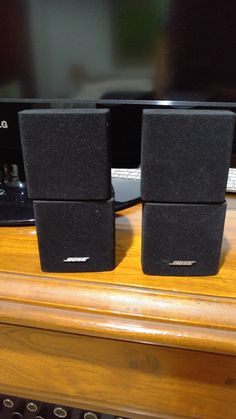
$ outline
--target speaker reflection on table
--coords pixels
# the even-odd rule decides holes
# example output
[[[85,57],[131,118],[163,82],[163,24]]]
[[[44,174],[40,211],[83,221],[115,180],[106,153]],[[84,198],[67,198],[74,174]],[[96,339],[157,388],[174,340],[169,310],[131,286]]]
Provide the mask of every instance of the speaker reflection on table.
[[[141,184],[141,193],[143,201],[142,252],[142,265],[144,273],[152,275],[213,275],[218,271],[226,208],[225,196],[234,130],[235,114],[225,111],[197,110],[143,110],[142,139]]]
[[[23,111],[19,113],[19,119],[24,161],[29,197],[33,200],[42,270],[50,272],[80,272],[112,270],[115,266],[115,236],[114,203],[111,185],[111,172],[109,134],[109,109],[69,109],[67,110],[37,110]]]

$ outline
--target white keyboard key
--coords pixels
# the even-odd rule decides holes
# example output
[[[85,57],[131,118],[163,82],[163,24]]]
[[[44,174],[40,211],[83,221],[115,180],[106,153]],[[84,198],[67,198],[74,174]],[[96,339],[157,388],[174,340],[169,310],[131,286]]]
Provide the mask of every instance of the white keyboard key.
[[[134,180],[140,180],[141,176],[141,168],[133,169],[135,168],[129,169],[125,169],[121,168],[123,169],[112,169],[111,173],[113,178],[125,179]],[[229,169],[229,170],[227,186],[227,191],[233,192],[236,193],[236,169],[232,168]]]

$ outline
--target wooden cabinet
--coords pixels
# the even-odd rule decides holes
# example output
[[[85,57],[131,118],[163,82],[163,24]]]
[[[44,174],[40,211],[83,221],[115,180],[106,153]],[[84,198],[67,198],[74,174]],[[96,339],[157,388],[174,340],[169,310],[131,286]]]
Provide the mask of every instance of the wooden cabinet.
[[[209,277],[161,277],[147,276],[142,273],[140,258],[141,234],[141,205],[122,212],[116,217],[117,245],[117,268],[111,272],[68,274],[43,273],[40,269],[35,227],[0,228],[0,359],[1,365],[0,392],[45,401],[101,411],[133,418],[210,418],[215,419],[236,418],[236,199],[229,198],[221,265],[218,275]]]

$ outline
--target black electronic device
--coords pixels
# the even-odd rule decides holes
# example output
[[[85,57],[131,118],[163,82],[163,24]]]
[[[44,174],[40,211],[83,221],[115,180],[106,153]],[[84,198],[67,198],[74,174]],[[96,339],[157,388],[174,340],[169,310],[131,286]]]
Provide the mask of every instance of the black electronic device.
[[[109,201],[100,201],[34,201],[34,208],[38,238],[40,258],[42,270],[48,272],[85,272],[113,270],[115,266],[115,232],[114,209],[114,200],[112,197]]]
[[[0,43],[1,66],[0,73],[0,179],[0,225],[33,222],[32,204],[27,195],[18,124],[17,113],[23,109],[94,108],[109,108],[111,114],[112,168],[134,168],[140,166],[142,112],[144,108],[172,108],[181,107],[204,109],[219,109],[236,111],[236,65],[235,50],[236,28],[236,4],[234,0],[191,0],[177,0],[173,1],[153,0],[138,3],[131,0],[106,0],[102,1],[68,0],[54,1],[0,0],[1,12]],[[132,187],[125,181],[120,182],[114,181],[120,208],[123,199],[127,200],[126,191]],[[9,183],[8,171],[18,173],[17,182]],[[234,141],[231,167],[235,166],[236,141]],[[135,185],[137,191],[132,194],[132,202],[136,202],[136,196],[139,192],[139,185]]]
[[[143,117],[141,169],[141,194],[143,202],[142,255],[142,265],[144,273],[156,275],[211,275],[216,274],[218,270],[226,207],[225,194],[234,130],[235,117],[233,113],[224,111],[176,110],[149,111],[144,110]]]
[[[62,110],[32,110],[19,113],[20,130],[28,189],[28,194],[31,199],[56,200],[106,200],[111,198],[111,167],[109,125],[109,110],[103,109],[66,109]]]
[[[142,167],[141,194],[144,201],[179,203],[205,203],[212,202],[219,203],[224,202],[234,132],[235,116],[232,112],[207,110],[144,110],[143,115],[142,138]]]
[[[115,266],[115,243],[114,200],[112,196],[109,137],[109,111],[98,109],[78,109],[76,110],[53,110],[23,111],[19,113],[19,118],[26,174],[30,197],[33,199],[39,247],[40,258],[42,270],[52,272],[83,272],[112,270]]]
[[[143,206],[142,239],[142,265],[144,273],[151,275],[186,276],[198,276],[213,275],[217,273],[219,266],[220,253],[223,233],[226,207],[226,203],[218,204],[198,204],[192,203],[188,204],[164,203],[144,202]]]

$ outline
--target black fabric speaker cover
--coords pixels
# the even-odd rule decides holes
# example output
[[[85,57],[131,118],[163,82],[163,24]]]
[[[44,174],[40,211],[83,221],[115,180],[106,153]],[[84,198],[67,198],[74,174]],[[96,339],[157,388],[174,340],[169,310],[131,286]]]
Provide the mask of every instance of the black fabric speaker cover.
[[[37,110],[23,111],[19,113],[19,120],[28,193],[29,197],[33,199],[68,200],[108,200],[111,196],[111,172],[109,134],[109,110],[103,109],[65,109],[63,110]]]
[[[58,202],[47,201],[34,201],[34,208],[36,220],[41,265],[42,271],[55,272],[83,272],[113,270],[115,266],[115,233],[114,210],[114,198],[107,201],[74,202],[56,201]]]
[[[144,201],[165,202],[193,202],[197,203],[218,202],[224,202],[233,137],[235,116],[232,112],[224,111],[200,110],[144,110],[143,114],[142,137],[142,149],[141,164],[142,168],[141,187],[141,196]]]
[[[216,274],[218,270],[226,207],[226,203],[218,204],[174,204],[144,203],[143,208],[142,245],[142,265],[144,273],[152,275],[175,275],[179,276],[206,275],[212,275]]]

